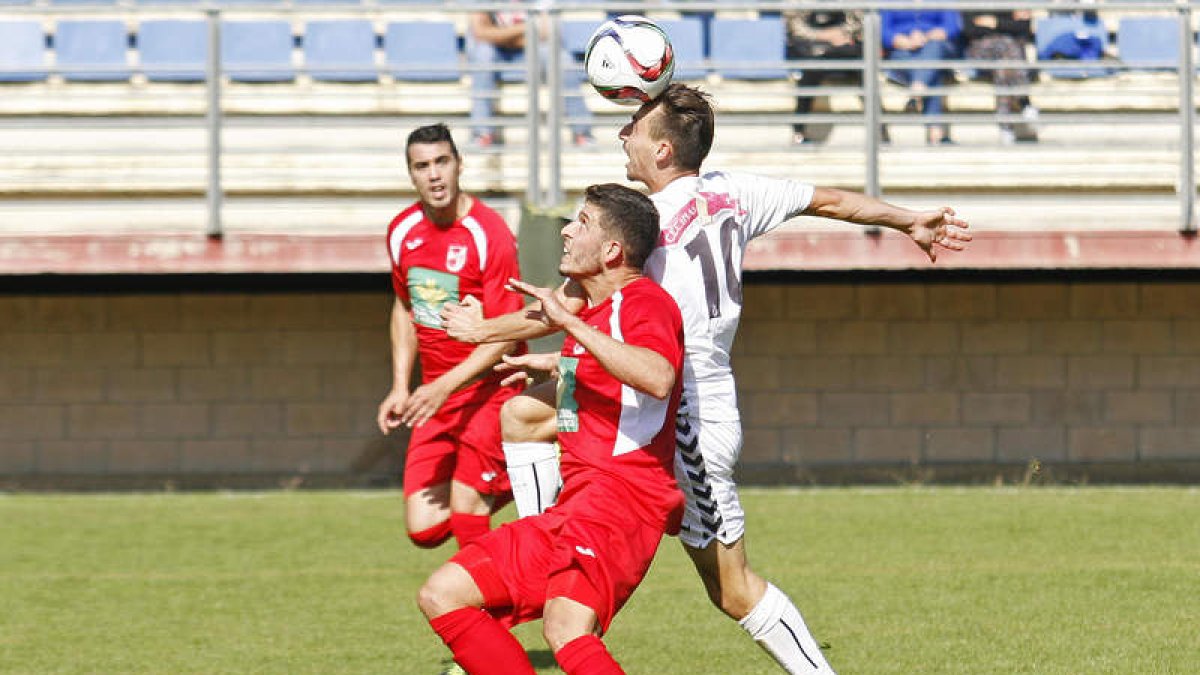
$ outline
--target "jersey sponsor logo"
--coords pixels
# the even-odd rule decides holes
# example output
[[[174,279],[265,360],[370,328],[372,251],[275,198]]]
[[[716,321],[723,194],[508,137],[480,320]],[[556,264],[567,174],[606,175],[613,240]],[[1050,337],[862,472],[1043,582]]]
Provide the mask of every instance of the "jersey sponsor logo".
[[[589,547],[584,547],[580,545],[576,545],[575,550],[582,555],[588,556],[593,558],[597,558],[595,551]]]
[[[405,248],[410,251],[415,249],[422,245],[424,242],[422,238],[417,238],[405,242]]]
[[[712,215],[726,209],[731,209],[740,213],[744,212],[739,208],[738,202],[727,194],[708,192],[701,192],[674,215],[665,227],[661,227],[659,242],[660,246],[672,245],[680,241],[687,230],[698,218],[710,219]]]
[[[575,397],[576,381],[576,371],[578,364],[578,358],[564,356],[560,356],[558,369],[559,375],[556,390],[557,432],[575,432],[579,430],[578,404]]]
[[[465,245],[450,245],[447,250],[446,265],[448,271],[457,273],[462,270],[465,265],[467,258],[468,247]]]
[[[441,329],[442,325],[440,311],[447,302],[458,302],[458,277],[452,274],[420,267],[413,267],[409,269],[407,282],[412,306],[414,322],[427,327]]]

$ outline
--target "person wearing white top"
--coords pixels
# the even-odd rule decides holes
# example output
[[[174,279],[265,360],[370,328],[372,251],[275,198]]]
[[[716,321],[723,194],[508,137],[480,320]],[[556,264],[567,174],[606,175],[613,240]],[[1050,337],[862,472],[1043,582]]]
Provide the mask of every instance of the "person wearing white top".
[[[645,184],[660,215],[660,244],[646,262],[645,273],[675,297],[684,318],[685,344],[684,389],[677,421],[676,475],[687,502],[680,539],[697,570],[714,605],[737,622],[789,673],[833,673],[790,598],[751,569],[746,558],[744,518],[732,474],[743,442],[730,354],[742,307],[742,261],[747,242],[802,214],[890,228],[906,234],[934,261],[939,248],[958,252],[971,240],[966,224],[949,206],[929,211],[912,211],[857,193],[740,173],[700,172],[713,141],[714,115],[707,94],[694,87],[675,82],[661,97],[642,105],[619,134],[627,160],[627,179]],[[532,388],[507,402],[501,416],[506,456],[515,492],[520,472],[532,472],[538,485],[556,484],[551,474],[555,463],[553,385]],[[471,300],[443,308],[442,316],[450,336],[469,342],[533,338],[549,333],[534,304],[517,313],[486,319]],[[569,281],[559,288],[560,300],[581,309],[584,299]],[[529,515],[519,506],[553,501],[549,490],[535,498],[516,496],[520,516]]]

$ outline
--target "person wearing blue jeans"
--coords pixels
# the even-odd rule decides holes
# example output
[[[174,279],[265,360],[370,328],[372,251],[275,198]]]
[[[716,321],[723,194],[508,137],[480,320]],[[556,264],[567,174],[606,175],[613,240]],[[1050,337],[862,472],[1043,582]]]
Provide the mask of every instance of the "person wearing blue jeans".
[[[524,52],[526,32],[524,12],[476,12],[469,17],[466,38],[466,52],[469,63],[475,66],[493,66],[499,63],[513,61]],[[500,140],[494,121],[499,72],[483,69],[472,71],[470,119],[472,128],[472,142],[479,146],[488,147]],[[578,146],[594,145],[591,129],[591,114],[578,89],[587,79],[581,69],[564,69],[561,78],[565,116],[574,122],[570,123],[574,144]],[[542,44],[539,54],[542,64],[549,63],[548,46]],[[571,53],[564,49],[560,61],[565,66],[574,62]]]
[[[962,18],[958,11],[881,11],[883,45],[888,59],[899,61],[933,61],[950,59],[959,57],[958,39],[962,31]],[[888,72],[889,78],[901,84],[909,85],[916,93],[941,86],[948,79],[949,71],[939,68],[900,70]],[[927,116],[940,116],[944,111],[944,96],[925,95],[920,97],[919,109]],[[927,143],[934,144],[951,142],[946,124],[929,124],[927,128]],[[910,102],[909,111],[914,109]]]

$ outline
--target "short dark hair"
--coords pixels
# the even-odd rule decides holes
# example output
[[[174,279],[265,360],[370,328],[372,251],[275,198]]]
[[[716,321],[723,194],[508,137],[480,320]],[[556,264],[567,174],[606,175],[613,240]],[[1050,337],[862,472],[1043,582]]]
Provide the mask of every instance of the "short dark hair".
[[[454,159],[460,159],[459,152],[448,127],[442,122],[415,128],[408,136],[405,148],[406,154],[406,164],[408,160],[408,149],[415,144],[430,144],[444,142],[449,143]]]
[[[680,83],[672,83],[667,90],[650,104],[662,110],[662,114],[653,123],[651,138],[667,140],[673,148],[676,167],[691,171],[698,171],[711,149],[714,136],[715,114],[708,94],[694,87]]]
[[[585,201],[599,208],[604,213],[599,225],[622,243],[626,265],[640,270],[657,244],[659,235],[659,214],[652,201],[645,195],[633,189],[614,183],[590,185],[585,192]]]

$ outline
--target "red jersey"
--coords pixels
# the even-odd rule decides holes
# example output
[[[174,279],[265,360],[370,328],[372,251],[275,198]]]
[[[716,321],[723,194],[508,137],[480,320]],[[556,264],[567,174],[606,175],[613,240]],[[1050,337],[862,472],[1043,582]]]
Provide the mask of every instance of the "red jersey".
[[[674,476],[675,436],[674,420],[681,393],[684,346],[682,317],[676,303],[661,287],[645,277],[626,285],[601,304],[584,309],[578,316],[591,326],[624,343],[650,349],[666,358],[676,372],[675,386],[667,400],[659,400],[618,381],[570,335],[566,335],[560,357],[557,399],[561,469],[564,485],[558,504],[568,510],[575,495],[605,489],[604,501],[637,513],[642,521],[676,534],[684,500]]]
[[[491,208],[475,198],[468,214],[448,227],[439,227],[426,218],[420,202],[414,203],[394,218],[388,227],[387,242],[392,269],[392,283],[397,296],[412,310],[423,382],[432,381],[468,357],[477,346],[452,339],[445,333],[439,314],[443,304],[472,296],[481,302],[485,318],[517,311],[524,305],[520,294],[504,288],[508,278],[519,277],[516,241],[504,220]],[[447,402],[450,406],[480,400],[498,387],[501,376],[489,372],[478,381],[453,394]]]

